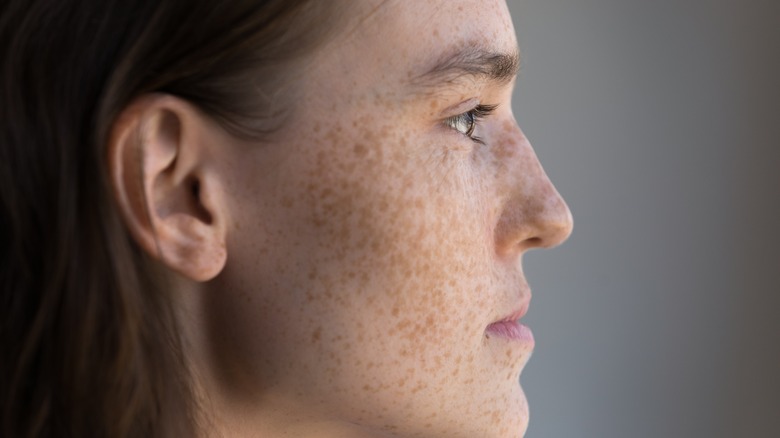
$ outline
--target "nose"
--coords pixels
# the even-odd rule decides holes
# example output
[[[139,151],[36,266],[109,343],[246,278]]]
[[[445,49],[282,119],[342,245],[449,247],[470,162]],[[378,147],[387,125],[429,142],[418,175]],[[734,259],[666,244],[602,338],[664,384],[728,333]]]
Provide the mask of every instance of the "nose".
[[[521,253],[532,248],[549,248],[560,244],[568,238],[572,231],[573,219],[567,204],[555,188],[543,169],[530,143],[517,125],[513,123],[505,132],[508,137],[500,144],[508,150],[502,151],[500,161],[503,201],[495,231],[496,250],[499,255],[508,256]]]

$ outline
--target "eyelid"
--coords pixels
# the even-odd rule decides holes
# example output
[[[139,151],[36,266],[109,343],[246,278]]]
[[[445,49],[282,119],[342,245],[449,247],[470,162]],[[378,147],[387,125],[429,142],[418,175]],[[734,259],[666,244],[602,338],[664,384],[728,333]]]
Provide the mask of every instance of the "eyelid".
[[[480,105],[480,100],[476,98],[471,98],[451,106],[447,108],[442,111],[442,118],[446,119],[463,114],[475,108]]]

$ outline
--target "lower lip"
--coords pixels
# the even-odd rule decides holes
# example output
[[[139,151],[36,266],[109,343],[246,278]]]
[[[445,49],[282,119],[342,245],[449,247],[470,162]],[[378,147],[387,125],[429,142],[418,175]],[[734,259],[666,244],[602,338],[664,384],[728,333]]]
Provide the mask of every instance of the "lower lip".
[[[532,332],[528,327],[516,321],[502,321],[500,322],[492,323],[487,328],[486,333],[490,335],[507,339],[521,341],[527,343],[534,343],[534,340]]]

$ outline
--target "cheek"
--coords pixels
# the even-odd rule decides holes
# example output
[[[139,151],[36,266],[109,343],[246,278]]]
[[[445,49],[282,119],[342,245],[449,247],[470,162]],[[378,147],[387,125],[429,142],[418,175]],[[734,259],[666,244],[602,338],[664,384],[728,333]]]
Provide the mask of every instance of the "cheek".
[[[439,157],[428,145],[412,143],[411,139],[402,135],[393,135],[389,127],[372,131],[364,129],[347,136],[338,127],[325,138],[332,138],[316,155],[309,172],[310,178],[304,189],[304,213],[315,256],[324,268],[317,271],[324,275],[330,272],[330,278],[322,278],[338,285],[365,283],[368,279],[388,284],[401,284],[407,287],[392,292],[396,294],[434,288],[440,289],[474,269],[486,258],[489,210],[485,201],[486,193],[469,174],[468,165],[454,165],[444,157]]]
[[[309,244],[307,255],[307,275],[300,289],[305,289],[309,312],[316,312],[325,325],[316,327],[310,337],[318,340],[319,347],[342,357],[351,357],[350,379],[375,374],[391,375],[395,391],[419,391],[425,375],[435,375],[445,369],[452,373],[466,367],[480,341],[485,314],[491,303],[490,245],[486,191],[473,181],[467,170],[468,165],[433,153],[419,151],[426,145],[413,145],[408,137],[393,136],[388,128],[378,130],[376,134],[366,130],[347,135],[338,127],[325,136],[326,142],[310,164],[301,209],[306,220],[304,226]],[[371,392],[389,388],[386,377],[381,377],[382,384],[366,386],[365,390]],[[392,371],[378,365],[396,362]],[[391,360],[379,360],[391,353]]]
[[[309,395],[311,403],[322,403],[351,415],[358,412],[357,420],[380,424],[412,422],[427,424],[443,411],[460,412],[507,401],[514,373],[502,362],[500,376],[496,378],[495,360],[480,356],[485,327],[496,308],[496,274],[493,269],[491,224],[494,216],[491,197],[484,181],[477,178],[470,158],[449,155],[407,136],[394,134],[389,126],[370,130],[359,122],[349,128],[340,126],[301,141],[293,152],[297,158],[276,171],[283,182],[266,206],[276,213],[261,213],[265,238],[256,245],[241,242],[247,253],[238,257],[257,260],[240,272],[251,303],[241,302],[229,313],[244,315],[244,327],[236,338],[257,340],[249,361],[260,365],[261,378]]]
[[[311,180],[304,209],[315,257],[319,266],[317,280],[333,283],[334,287],[357,292],[378,287],[382,284],[404,283],[408,291],[442,280],[438,275],[446,259],[452,259],[455,254],[444,254],[439,245],[447,245],[446,232],[462,235],[463,223],[453,222],[451,212],[438,207],[447,201],[434,191],[428,178],[429,170],[410,154],[406,139],[402,137],[391,138],[386,132],[376,136],[363,131],[352,143],[341,141],[342,148],[334,153],[319,152],[311,172]]]

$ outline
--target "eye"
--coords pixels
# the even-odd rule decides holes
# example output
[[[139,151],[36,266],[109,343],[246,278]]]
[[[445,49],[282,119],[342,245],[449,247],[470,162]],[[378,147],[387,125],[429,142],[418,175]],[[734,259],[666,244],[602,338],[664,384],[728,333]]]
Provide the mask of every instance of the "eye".
[[[479,138],[474,135],[474,131],[480,120],[493,112],[497,106],[495,105],[481,105],[481,104],[466,112],[446,119],[443,123],[468,137],[473,141],[484,145],[484,142]]]

